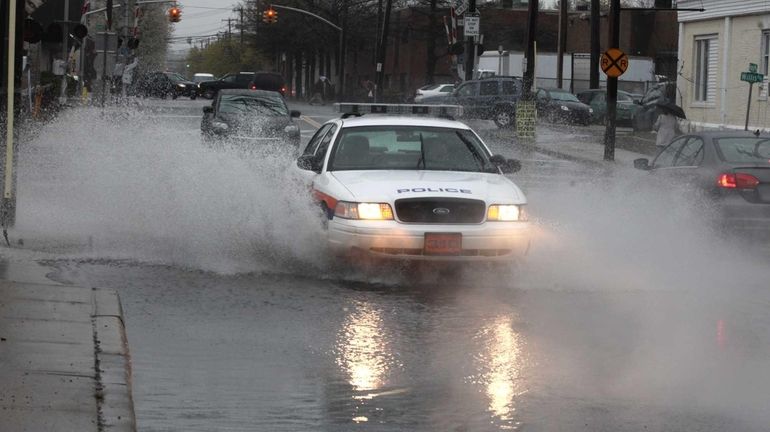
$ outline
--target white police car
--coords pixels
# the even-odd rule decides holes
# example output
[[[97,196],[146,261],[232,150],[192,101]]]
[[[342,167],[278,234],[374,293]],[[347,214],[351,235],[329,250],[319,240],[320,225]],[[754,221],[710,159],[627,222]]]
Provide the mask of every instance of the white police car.
[[[415,260],[480,261],[512,260],[526,254],[530,240],[530,229],[525,210],[527,200],[521,190],[502,174],[518,171],[520,162],[493,155],[476,133],[463,123],[448,119],[413,115],[418,113],[433,114],[461,113],[461,107],[447,106],[338,104],[343,116],[325,123],[312,138],[296,163],[312,186],[314,195],[328,217],[327,232],[329,245],[337,253],[361,253],[376,257]]]

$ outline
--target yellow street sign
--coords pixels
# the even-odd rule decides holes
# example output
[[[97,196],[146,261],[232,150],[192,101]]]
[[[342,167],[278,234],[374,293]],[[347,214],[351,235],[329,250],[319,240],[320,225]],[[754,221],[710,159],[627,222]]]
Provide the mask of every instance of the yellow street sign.
[[[609,48],[602,56],[600,65],[602,70],[608,77],[615,78],[619,77],[627,70],[629,63],[628,57],[622,50],[615,48]]]

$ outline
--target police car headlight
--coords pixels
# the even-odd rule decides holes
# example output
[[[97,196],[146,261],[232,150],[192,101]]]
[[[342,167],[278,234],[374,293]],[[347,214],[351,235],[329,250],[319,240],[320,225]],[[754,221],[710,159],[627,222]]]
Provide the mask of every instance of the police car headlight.
[[[359,203],[339,201],[335,209],[335,217],[350,219],[373,220],[393,220],[393,213],[389,204],[385,203]]]
[[[523,206],[517,205],[490,205],[487,215],[487,221],[522,221],[526,220],[526,214]]]
[[[562,105],[560,108],[562,109],[560,110],[566,111],[570,111],[570,108],[566,106]]]

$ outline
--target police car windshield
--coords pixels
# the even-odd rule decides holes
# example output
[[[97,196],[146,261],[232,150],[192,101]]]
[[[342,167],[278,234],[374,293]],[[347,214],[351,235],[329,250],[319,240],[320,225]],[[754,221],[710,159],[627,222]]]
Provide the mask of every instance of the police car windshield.
[[[432,170],[478,172],[498,172],[489,161],[488,151],[470,130],[447,128],[415,126],[371,126],[363,127],[343,128],[338,138],[329,162],[328,171],[349,170]]]

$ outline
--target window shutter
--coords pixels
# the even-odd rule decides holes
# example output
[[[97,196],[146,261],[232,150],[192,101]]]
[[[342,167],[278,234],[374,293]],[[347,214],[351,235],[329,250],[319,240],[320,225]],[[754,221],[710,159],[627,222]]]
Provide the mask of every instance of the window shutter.
[[[718,38],[711,38],[709,41],[708,66],[707,101],[709,103],[714,103],[717,90],[717,83],[719,44]]]

